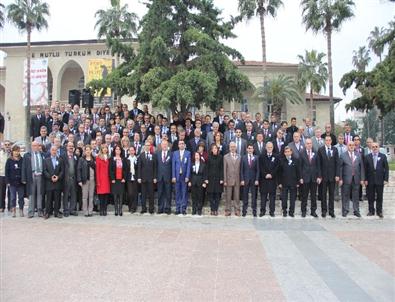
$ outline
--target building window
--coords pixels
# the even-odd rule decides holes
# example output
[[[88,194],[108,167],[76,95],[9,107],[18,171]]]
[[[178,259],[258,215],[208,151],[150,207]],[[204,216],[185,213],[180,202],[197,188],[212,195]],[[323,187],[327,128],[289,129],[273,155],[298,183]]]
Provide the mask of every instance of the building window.
[[[272,100],[268,100],[266,104],[265,117],[267,119],[269,119],[270,115],[272,114],[273,106]]]
[[[248,112],[248,100],[245,98],[244,98],[241,103],[241,112]]]

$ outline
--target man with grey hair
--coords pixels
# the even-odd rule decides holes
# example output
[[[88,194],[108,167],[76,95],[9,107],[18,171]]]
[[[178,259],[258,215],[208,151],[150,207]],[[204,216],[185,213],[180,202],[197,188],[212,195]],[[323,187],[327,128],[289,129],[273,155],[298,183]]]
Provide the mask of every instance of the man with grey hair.
[[[225,201],[225,216],[230,216],[233,208],[236,216],[240,216],[240,176],[241,156],[237,154],[236,149],[236,143],[232,141],[229,145],[230,152],[224,156],[223,160],[224,164],[224,184],[226,196]],[[233,199],[233,204],[231,203]]]
[[[34,140],[31,145],[31,151],[24,154],[23,158],[21,178],[22,183],[26,185],[26,192],[29,197],[28,218],[33,218],[35,209],[37,208],[38,214],[39,217],[43,217],[43,204],[42,206],[43,196],[44,183],[43,176],[43,168],[44,158],[43,154],[39,150],[40,144]]]
[[[324,146],[324,139],[320,136],[322,135],[322,131],[321,128],[316,128],[314,132],[316,136],[312,137],[313,147],[313,151],[317,153],[319,149],[323,146]]]
[[[206,141],[206,150],[209,150],[210,146],[214,143],[214,138],[216,133],[219,132],[219,126],[220,126],[218,122],[213,122],[212,125],[212,131],[211,131],[207,134]]]

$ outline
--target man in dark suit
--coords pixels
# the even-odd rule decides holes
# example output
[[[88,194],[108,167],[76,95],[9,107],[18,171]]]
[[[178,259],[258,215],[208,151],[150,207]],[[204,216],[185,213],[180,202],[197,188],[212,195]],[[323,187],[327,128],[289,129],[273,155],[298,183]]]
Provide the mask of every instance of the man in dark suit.
[[[274,147],[273,151],[276,155],[283,156],[284,152],[285,144],[283,137],[283,131],[280,129],[279,129],[276,134],[276,138],[273,139],[273,147]]]
[[[224,122],[224,118],[225,114],[224,108],[220,107],[222,108],[219,108],[218,113],[216,117],[214,117],[213,122],[217,122],[219,125],[220,131],[225,129],[224,128],[223,126],[222,126]]]
[[[50,156],[44,160],[43,171],[45,182],[46,195],[45,210],[45,219],[48,219],[53,211],[55,217],[62,218],[62,216],[59,212],[60,204],[60,197],[63,184],[64,169],[63,160],[59,157],[57,157],[57,146],[52,146],[50,150]]]
[[[359,195],[358,197],[359,186],[364,184],[365,179],[365,175],[364,166],[361,156],[355,152],[355,144],[352,140],[347,143],[348,151],[342,154],[339,160],[339,174],[340,178],[339,182],[339,186],[342,186],[342,216],[346,217],[349,211],[350,195],[351,191],[352,193],[353,212],[356,217],[361,217],[359,210]]]
[[[135,120],[136,118],[139,114],[143,114],[143,111],[138,108],[138,104],[137,100],[133,100],[133,107],[130,111],[129,114],[132,119]]]
[[[30,134],[32,140],[37,137],[40,136],[40,130],[42,126],[46,126],[46,121],[44,115],[41,111],[41,107],[39,105],[36,109],[36,113],[35,115],[31,117]]]
[[[63,206],[64,216],[68,217],[69,215],[78,216],[76,209],[77,199],[77,179],[76,175],[77,171],[78,159],[74,152],[75,148],[73,142],[68,142],[66,148],[66,152],[63,156],[62,160],[64,165],[64,174],[63,197]]]
[[[329,215],[333,218],[335,218],[334,207],[334,191],[336,182],[339,181],[339,173],[338,169],[339,161],[338,151],[337,148],[332,147],[332,140],[330,136],[325,136],[325,145],[318,149],[318,178],[317,183],[320,184],[322,183],[322,192],[321,205],[322,217],[325,218],[329,207]],[[327,201],[327,193],[329,193],[329,198]]]
[[[297,190],[299,186],[300,181],[301,177],[300,170],[300,165],[298,160],[292,156],[292,149],[287,146],[284,149],[284,157],[280,160],[279,175],[279,185],[282,190],[282,195],[281,199],[282,201],[282,205],[283,217],[286,217],[288,213],[290,217],[294,217],[295,205]],[[290,203],[288,209],[288,192],[290,197]]]
[[[29,197],[28,219],[34,216],[35,207],[37,209],[39,218],[44,216],[42,203],[44,194],[43,190],[44,188],[43,169],[44,157],[41,151],[40,153],[39,150],[40,143],[33,141],[31,145],[32,151],[25,153],[23,157],[22,172],[21,179],[22,183],[26,185],[26,192]]]
[[[317,182],[318,174],[317,159],[317,155],[312,149],[312,140],[308,137],[305,142],[305,149],[300,154],[301,175],[302,193],[302,201],[301,205],[302,217],[306,217],[307,205],[307,201],[310,192],[311,205],[310,209],[311,215],[316,218],[318,217],[316,213],[317,205]]]
[[[157,178],[157,157],[150,154],[150,143],[146,142],[144,145],[144,151],[140,155],[137,162],[138,170],[138,183],[141,184],[141,190],[142,196],[141,201],[142,207],[141,214],[147,213],[147,206],[146,202],[148,197],[149,214],[154,214],[154,185],[157,181],[156,176]]]
[[[189,140],[187,149],[192,153],[196,152],[200,143],[203,143],[205,146],[205,140],[202,139],[201,134],[201,130],[199,129],[195,129],[194,132],[194,137]]]
[[[367,186],[367,190],[369,207],[369,211],[368,216],[372,216],[375,215],[375,209],[377,215],[381,218],[383,218],[382,203],[383,205],[383,191],[384,185],[388,184],[389,174],[389,168],[387,159],[385,154],[379,152],[379,145],[375,141],[372,145],[372,153],[368,154],[365,158],[365,179],[366,177],[365,185]],[[375,201],[376,203],[376,210],[375,207]]]
[[[89,145],[92,139],[91,135],[85,132],[85,128],[84,124],[80,123],[78,127],[78,131],[76,135],[75,136],[75,141],[77,142],[82,141],[84,145]]]
[[[161,143],[161,150],[156,152],[157,162],[157,179],[158,201],[158,214],[165,213],[169,215],[171,212],[171,192],[172,184],[171,186],[172,172],[172,156],[168,146],[168,141],[164,138]]]
[[[256,217],[257,215],[257,204],[256,200],[257,196],[256,192],[256,188],[259,184],[259,163],[258,156],[254,155],[254,149],[252,144],[249,144],[247,148],[247,154],[244,155],[241,160],[240,175],[241,186],[243,187],[243,201],[242,216],[245,217],[248,209],[248,196],[251,191],[251,204],[253,216]]]
[[[260,217],[264,216],[266,212],[266,205],[269,195],[269,213],[271,217],[275,217],[275,202],[277,182],[277,177],[279,166],[280,161],[278,156],[273,153],[273,143],[269,141],[266,145],[266,151],[260,155],[259,159],[260,165],[260,186],[261,200]]]
[[[254,145],[254,154],[258,156],[258,158],[261,154],[265,152],[265,145],[264,138],[262,132],[258,132],[256,135],[256,141]]]

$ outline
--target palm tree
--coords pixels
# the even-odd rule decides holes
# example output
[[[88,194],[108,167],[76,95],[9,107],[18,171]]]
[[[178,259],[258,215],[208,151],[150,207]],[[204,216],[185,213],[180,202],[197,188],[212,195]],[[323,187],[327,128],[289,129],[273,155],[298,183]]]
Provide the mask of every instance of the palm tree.
[[[293,104],[301,104],[303,101],[299,88],[296,82],[292,76],[286,76],[282,74],[277,77],[269,80],[263,85],[258,87],[254,93],[254,97],[262,98],[266,100],[272,104],[272,113],[276,114],[279,117],[281,117],[282,108],[288,100]]]
[[[371,60],[369,53],[370,51],[365,46],[361,46],[357,51],[353,51],[353,53],[352,62],[355,68],[359,71],[365,71],[366,68]]]
[[[304,58],[302,55],[298,55],[299,60],[298,77],[298,83],[299,87],[305,91],[307,87],[309,88],[310,100],[310,117],[313,121],[313,96],[314,92],[319,94],[321,90],[326,88],[326,84],[328,80],[328,76],[327,63],[322,61],[325,56],[325,54],[321,52],[319,53],[315,50],[307,51],[306,49]]]
[[[0,27],[1,29],[4,25],[4,14],[3,12],[4,6],[1,2],[0,4]]]
[[[106,37],[106,46],[111,50],[112,55],[116,55],[116,62],[115,67],[118,67],[120,63],[120,57],[122,42],[126,40],[132,40],[137,33],[137,26],[138,18],[136,14],[128,11],[128,5],[121,6],[120,0],[110,0],[111,4],[111,8],[104,10],[98,10],[95,14],[97,21],[95,25],[95,29],[98,28],[98,38]],[[120,103],[120,97],[117,95],[117,102]]]
[[[329,86],[330,108],[330,122],[334,130],[334,112],[333,89],[332,53],[332,35],[333,31],[339,31],[341,27],[342,23],[354,16],[352,9],[355,5],[353,0],[301,0],[303,22],[306,26],[306,30],[311,30],[315,33],[322,32],[326,35],[327,41],[328,68],[329,74]]]
[[[26,147],[29,148],[30,134],[30,97],[31,93],[30,88],[30,84],[31,50],[31,35],[33,30],[35,29],[39,31],[44,28],[49,27],[46,18],[49,14],[49,7],[47,3],[40,0],[15,0],[15,3],[9,4],[7,7],[7,18],[17,27],[20,32],[27,32],[27,50],[26,54],[27,62],[27,86],[26,90],[27,102],[25,110],[26,126],[25,135]]]
[[[245,19],[250,20],[254,15],[259,15],[260,19],[261,31],[262,55],[262,62],[266,64],[266,46],[265,29],[265,25],[264,21],[266,16],[270,15],[274,18],[278,9],[284,3],[280,0],[238,0],[238,7],[240,14],[240,19]]]
[[[131,40],[137,33],[137,26],[138,18],[135,13],[128,12],[128,5],[121,6],[120,0],[110,0],[111,4],[111,8],[104,10],[98,10],[95,14],[97,21],[95,25],[95,29],[98,29],[98,39],[105,37],[107,46],[109,47],[113,55],[117,53],[117,58],[119,61],[119,51],[113,41],[127,40]]]
[[[382,61],[382,57],[381,57],[384,50],[384,45],[376,42],[380,41],[383,36],[385,32],[384,28],[382,27],[380,28],[376,26],[370,33],[370,35],[367,40],[368,40],[368,47],[373,51],[375,55],[379,57],[379,61],[381,62]]]

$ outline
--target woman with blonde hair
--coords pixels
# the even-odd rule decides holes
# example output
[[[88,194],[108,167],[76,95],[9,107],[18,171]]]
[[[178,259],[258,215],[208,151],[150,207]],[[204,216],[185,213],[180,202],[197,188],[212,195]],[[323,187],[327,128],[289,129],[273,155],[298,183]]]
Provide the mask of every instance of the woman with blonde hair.
[[[123,158],[127,158],[129,154],[130,141],[128,137],[124,136],[123,138],[122,136],[121,142],[122,152],[122,156]]]
[[[91,145],[86,145],[84,149],[84,155],[79,159],[77,169],[77,181],[78,185],[82,188],[82,208],[86,217],[92,217],[95,183],[95,175],[96,165],[94,157],[92,155],[92,149]]]
[[[107,216],[107,207],[110,190],[109,162],[109,152],[107,144],[102,144],[100,147],[98,156],[96,158],[96,190],[100,203],[100,216]]]

